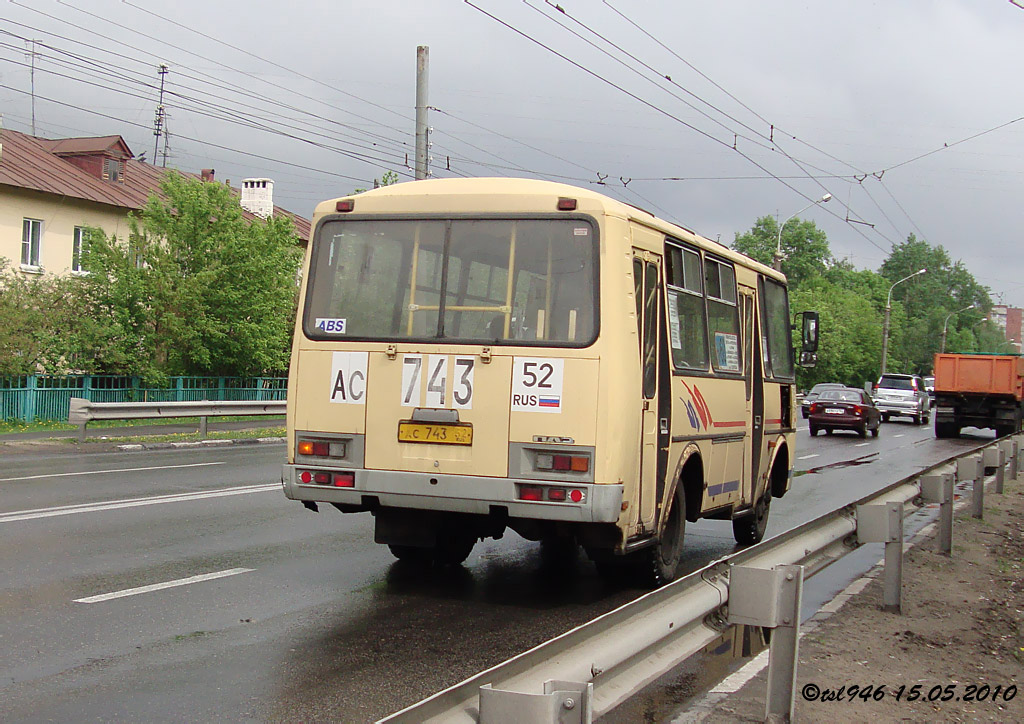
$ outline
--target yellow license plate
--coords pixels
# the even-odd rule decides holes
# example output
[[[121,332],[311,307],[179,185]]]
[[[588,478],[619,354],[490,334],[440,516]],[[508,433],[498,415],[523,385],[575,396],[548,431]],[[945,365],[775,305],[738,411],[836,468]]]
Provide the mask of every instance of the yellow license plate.
[[[472,445],[473,429],[470,424],[457,425],[436,423],[399,422],[398,437],[399,442],[441,444],[464,445]]]

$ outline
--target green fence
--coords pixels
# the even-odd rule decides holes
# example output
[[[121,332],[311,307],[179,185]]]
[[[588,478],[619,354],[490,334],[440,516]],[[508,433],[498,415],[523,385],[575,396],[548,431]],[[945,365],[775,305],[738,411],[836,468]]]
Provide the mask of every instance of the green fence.
[[[71,397],[77,397],[99,402],[259,400],[286,400],[287,377],[171,377],[166,388],[143,387],[138,377],[95,375],[29,375],[0,378],[0,421],[19,420],[25,422],[40,420],[67,421]]]

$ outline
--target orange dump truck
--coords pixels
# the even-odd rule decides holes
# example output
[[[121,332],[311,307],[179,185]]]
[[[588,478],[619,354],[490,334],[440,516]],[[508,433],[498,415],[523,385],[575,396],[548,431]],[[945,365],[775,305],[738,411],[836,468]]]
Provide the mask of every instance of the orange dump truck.
[[[936,354],[935,359],[935,434],[939,438],[957,437],[963,427],[991,428],[1000,437],[1022,430],[1022,399],[1024,395],[1024,358],[1012,355],[986,355]]]

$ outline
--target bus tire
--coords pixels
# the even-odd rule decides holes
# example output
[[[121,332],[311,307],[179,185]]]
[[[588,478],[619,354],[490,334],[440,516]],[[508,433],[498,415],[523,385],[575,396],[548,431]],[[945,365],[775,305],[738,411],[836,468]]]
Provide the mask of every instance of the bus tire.
[[[645,576],[649,585],[656,587],[669,583],[675,579],[682,554],[686,523],[686,511],[684,491],[677,488],[668,516],[655,544],[639,552],[641,560],[641,571]]]
[[[439,532],[433,551],[434,562],[440,566],[456,566],[461,564],[467,559],[476,543],[477,537],[466,534]]]
[[[389,544],[388,546],[391,552],[400,562],[412,564],[428,564],[432,561],[433,555],[433,549],[407,545]]]
[[[741,545],[753,545],[759,543],[763,538],[767,527],[771,498],[771,491],[766,491],[764,495],[759,499],[750,513],[733,519],[733,531],[736,542]]]

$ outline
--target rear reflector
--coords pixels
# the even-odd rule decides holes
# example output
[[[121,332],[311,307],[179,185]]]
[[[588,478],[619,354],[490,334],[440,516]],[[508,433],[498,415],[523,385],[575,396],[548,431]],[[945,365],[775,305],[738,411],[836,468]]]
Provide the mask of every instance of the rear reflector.
[[[355,481],[355,476],[354,472],[343,472],[341,473],[334,473],[332,479],[334,487],[354,487]]]
[[[300,482],[307,484],[311,483],[313,479],[312,473],[309,471],[302,471],[299,475]]]
[[[569,492],[569,497],[571,501],[576,503],[581,502],[584,496],[582,490],[574,489]]]

